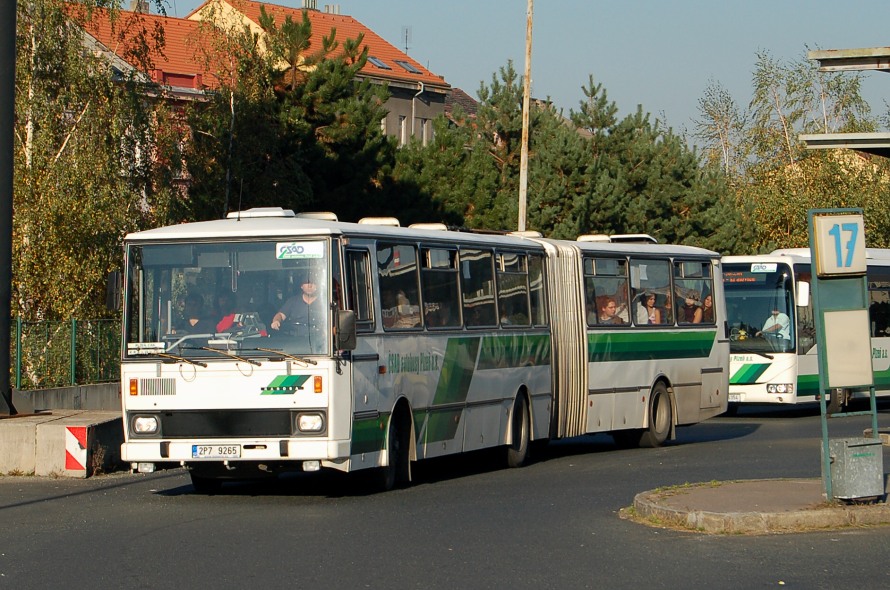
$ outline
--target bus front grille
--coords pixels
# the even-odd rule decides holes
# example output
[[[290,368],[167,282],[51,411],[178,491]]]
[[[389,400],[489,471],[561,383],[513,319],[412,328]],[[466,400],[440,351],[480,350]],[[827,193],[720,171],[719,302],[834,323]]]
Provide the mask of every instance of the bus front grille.
[[[164,412],[160,413],[160,436],[170,439],[183,438],[219,438],[288,437],[292,435],[292,420],[290,410],[203,410]]]

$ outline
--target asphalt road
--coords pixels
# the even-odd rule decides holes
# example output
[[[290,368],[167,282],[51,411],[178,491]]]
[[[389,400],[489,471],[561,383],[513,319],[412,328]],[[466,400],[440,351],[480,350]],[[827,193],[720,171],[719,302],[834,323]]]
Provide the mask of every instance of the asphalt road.
[[[738,417],[716,419],[680,430],[678,439],[659,449],[618,450],[608,436],[584,437],[552,444],[536,463],[521,469],[500,468],[499,457],[487,454],[427,462],[415,470],[415,485],[388,493],[369,493],[359,477],[304,473],[274,482],[226,485],[220,496],[195,495],[185,472],[177,469],[148,475],[117,474],[79,480],[0,476],[0,588],[351,588],[768,588],[890,588],[890,527],[769,536],[712,536],[655,528],[620,519],[617,511],[630,505],[636,493],[662,486],[714,480],[820,476],[821,428],[817,412],[743,410]],[[860,436],[871,419],[856,417],[831,422],[830,437]],[[881,410],[878,426],[888,427],[890,411]]]

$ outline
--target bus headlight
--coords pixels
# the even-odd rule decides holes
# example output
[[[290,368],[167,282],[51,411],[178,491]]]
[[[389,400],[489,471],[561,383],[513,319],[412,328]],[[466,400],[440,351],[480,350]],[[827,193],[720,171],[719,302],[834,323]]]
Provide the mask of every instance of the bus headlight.
[[[767,393],[774,394],[789,394],[793,393],[793,384],[767,384]]]
[[[159,423],[156,416],[135,416],[132,420],[132,432],[135,434],[144,435],[148,435],[157,433],[159,428]]]
[[[314,413],[304,413],[298,414],[296,421],[297,428],[299,432],[312,433],[319,433],[323,431],[325,426],[323,414],[312,412]]]

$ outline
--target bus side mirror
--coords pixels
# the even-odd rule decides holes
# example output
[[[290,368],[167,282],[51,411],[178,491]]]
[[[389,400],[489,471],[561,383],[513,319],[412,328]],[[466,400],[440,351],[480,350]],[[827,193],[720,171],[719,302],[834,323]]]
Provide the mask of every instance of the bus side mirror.
[[[809,305],[810,297],[810,283],[802,281],[798,281],[798,296],[797,303],[798,307],[806,307]]]
[[[119,310],[122,306],[121,294],[122,288],[122,279],[120,271],[111,271],[107,277],[106,290],[106,308],[109,310]]]
[[[351,351],[356,348],[356,331],[355,312],[352,310],[337,310],[337,323],[336,344],[337,350]]]

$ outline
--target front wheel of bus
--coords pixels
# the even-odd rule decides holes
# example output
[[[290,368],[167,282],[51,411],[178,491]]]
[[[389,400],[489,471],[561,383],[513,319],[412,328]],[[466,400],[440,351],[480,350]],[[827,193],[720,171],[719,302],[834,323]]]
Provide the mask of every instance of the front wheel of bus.
[[[669,436],[672,424],[672,414],[671,401],[667,389],[663,383],[657,383],[654,387],[650,396],[648,428],[645,429],[640,440],[640,446],[653,448],[659,446],[665,442]]]
[[[410,480],[409,434],[410,430],[410,423],[402,419],[400,413],[395,413],[390,417],[388,429],[388,439],[386,443],[387,465],[381,468],[379,474],[379,488],[383,491],[389,491],[398,485],[407,484]]]
[[[527,461],[529,456],[530,436],[530,424],[528,404],[524,395],[520,395],[515,402],[512,417],[511,429],[512,437],[512,442],[507,448],[507,465],[512,468],[523,466]]]

